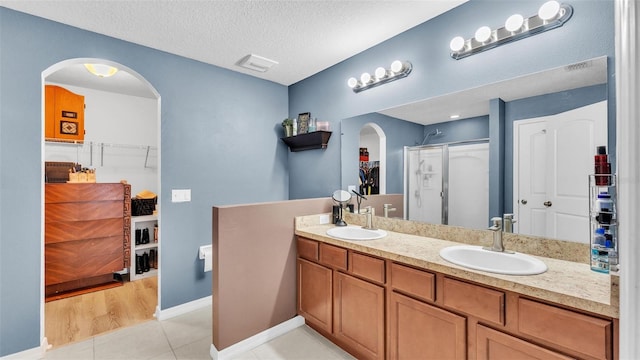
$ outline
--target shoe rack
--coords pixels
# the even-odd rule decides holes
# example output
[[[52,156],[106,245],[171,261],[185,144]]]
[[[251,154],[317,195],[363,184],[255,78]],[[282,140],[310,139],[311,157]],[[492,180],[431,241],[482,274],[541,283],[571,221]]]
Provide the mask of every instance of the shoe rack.
[[[147,277],[156,276],[158,272],[159,264],[158,227],[157,215],[146,215],[144,216],[131,216],[131,257],[129,273],[131,281],[139,280]]]

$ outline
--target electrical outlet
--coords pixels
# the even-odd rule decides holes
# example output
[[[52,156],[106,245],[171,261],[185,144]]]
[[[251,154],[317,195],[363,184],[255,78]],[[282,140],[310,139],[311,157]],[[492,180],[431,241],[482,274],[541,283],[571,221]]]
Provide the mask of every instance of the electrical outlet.
[[[319,223],[322,224],[328,224],[330,222],[330,218],[328,214],[322,214],[324,215],[320,215],[319,219]]]

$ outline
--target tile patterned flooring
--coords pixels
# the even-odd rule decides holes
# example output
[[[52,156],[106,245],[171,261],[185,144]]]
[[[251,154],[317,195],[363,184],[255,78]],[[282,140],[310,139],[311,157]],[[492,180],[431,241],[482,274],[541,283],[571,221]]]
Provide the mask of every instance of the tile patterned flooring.
[[[51,360],[129,360],[139,359],[158,360],[179,360],[183,359],[196,360],[211,360],[209,353],[212,336],[212,315],[210,306],[186,314],[162,321],[151,320],[140,324],[97,336],[86,340],[48,350],[42,359]],[[234,357],[234,360],[255,360],[270,359],[274,360],[323,359],[345,360],[354,358],[305,325],[247,352]]]

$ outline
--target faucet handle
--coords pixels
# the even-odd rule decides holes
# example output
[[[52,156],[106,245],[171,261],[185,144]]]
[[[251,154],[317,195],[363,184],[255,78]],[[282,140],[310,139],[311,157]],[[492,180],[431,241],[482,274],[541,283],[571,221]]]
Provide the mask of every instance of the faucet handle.
[[[382,206],[385,208],[388,208],[393,205],[391,204],[386,203]]]
[[[493,217],[491,220],[493,224],[493,227],[501,228],[502,226],[502,218],[500,217]]]

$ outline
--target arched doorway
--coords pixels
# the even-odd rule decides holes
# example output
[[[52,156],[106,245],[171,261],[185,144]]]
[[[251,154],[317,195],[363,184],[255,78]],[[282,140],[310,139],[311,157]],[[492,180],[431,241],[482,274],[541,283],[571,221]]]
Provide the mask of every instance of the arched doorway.
[[[367,123],[361,128],[359,146],[361,150],[365,149],[366,155],[361,157],[359,173],[360,183],[360,192],[366,195],[379,194],[386,194],[386,165],[387,161],[386,146],[386,136],[382,128],[378,125],[374,123]]]
[[[46,171],[45,163],[60,162],[72,162],[80,167],[95,170],[96,183],[118,183],[124,179],[130,184],[132,197],[144,190],[148,190],[160,196],[160,95],[148,81],[135,71],[122,64],[103,59],[87,58],[75,58],[56,63],[42,72],[42,134],[41,138],[42,160],[42,179],[45,179]],[[47,139],[45,131],[45,89],[48,85],[62,87],[74,93],[84,95],[85,115],[84,126],[86,131],[83,141],[72,142]],[[47,343],[48,330],[46,324],[45,287],[45,250],[41,257],[41,307],[40,314],[43,345]],[[85,64],[102,64],[118,68],[117,73],[111,77],[99,77],[86,71]],[[43,202],[41,210],[41,249],[45,249],[45,206]],[[160,299],[159,284],[158,289],[153,291],[154,308],[149,315],[150,316],[159,309]],[[113,274],[128,279],[133,269],[129,266]],[[161,225],[160,213],[158,213],[151,224]],[[153,273],[159,283],[160,273],[160,265]],[[161,244],[159,233],[155,250],[158,254]],[[43,180],[41,199],[45,200],[45,184]],[[113,330],[113,326],[104,330]]]

